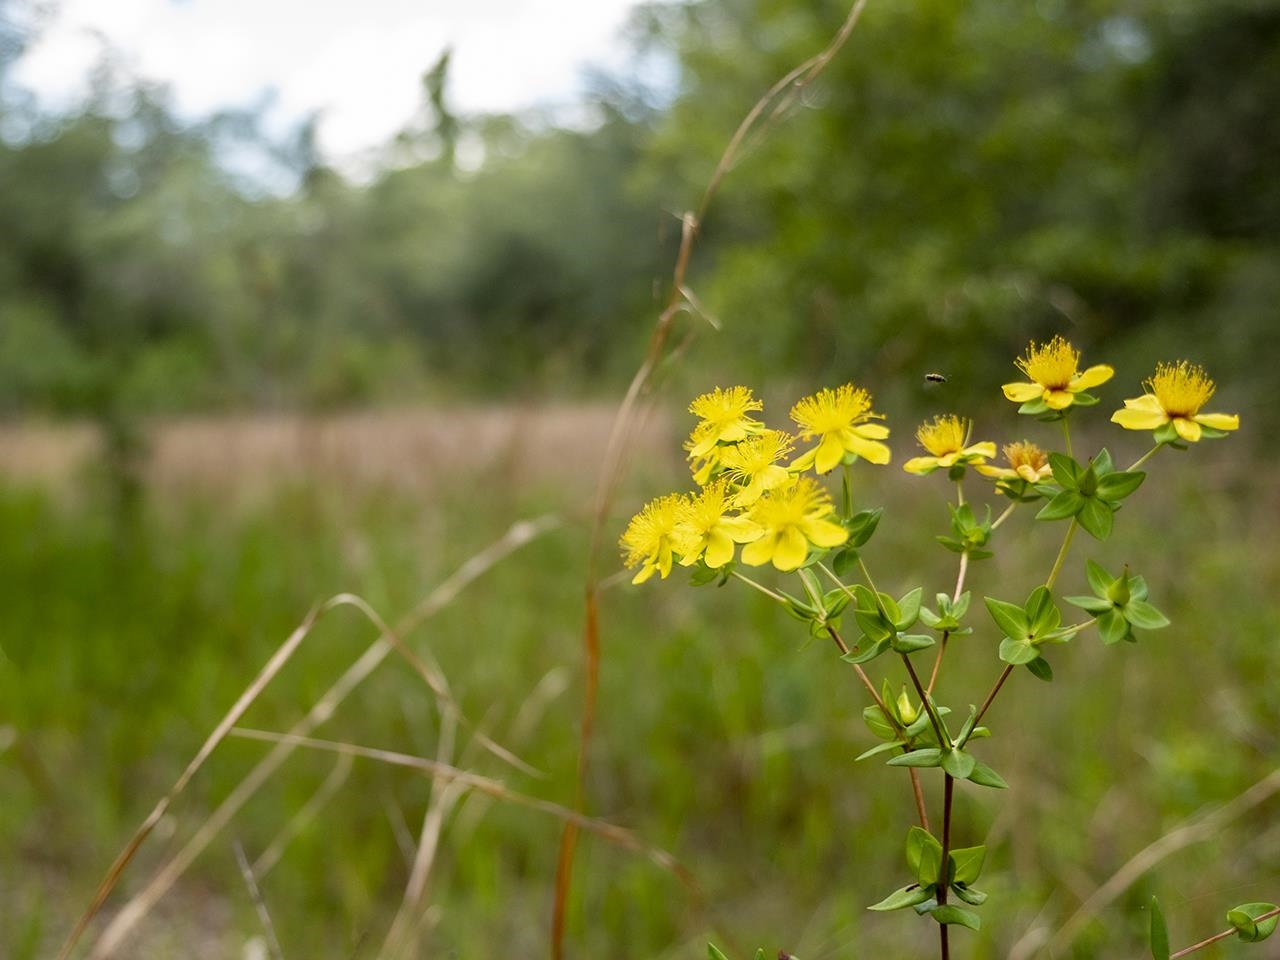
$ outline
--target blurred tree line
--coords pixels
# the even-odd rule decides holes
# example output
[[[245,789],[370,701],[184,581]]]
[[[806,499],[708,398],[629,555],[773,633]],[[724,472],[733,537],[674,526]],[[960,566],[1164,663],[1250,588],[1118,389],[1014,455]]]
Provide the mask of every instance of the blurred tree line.
[[[570,130],[531,117],[457,116],[449,110],[448,55],[424,73],[421,114],[381,151],[368,180],[351,180],[324,163],[311,121],[283,140],[264,134],[259,111],[243,109],[194,122],[178,118],[164,89],[141,83],[104,61],[87,102],[71,114],[48,116],[0,73],[0,412],[92,412],[109,421],[138,412],[235,407],[328,406],[410,397],[615,386],[634,367],[679,238],[674,213],[694,203],[739,118],[778,77],[822,47],[849,10],[844,0],[722,0],[643,7],[632,26],[635,48],[671,58],[673,87],[657,93],[621,78],[601,79],[584,110],[591,120]],[[727,324],[715,360],[744,380],[798,368],[810,379],[941,370],[958,386],[1000,378],[1027,339],[1062,331],[1119,359],[1140,346],[1246,373],[1234,390],[1265,390],[1272,374],[1257,357],[1278,357],[1280,274],[1280,4],[1275,0],[898,0],[871,3],[843,53],[751,142],[714,207],[690,275],[704,303]],[[0,63],[18,56],[23,36],[11,26],[0,34]],[[267,166],[266,180],[234,172],[245,155]]]

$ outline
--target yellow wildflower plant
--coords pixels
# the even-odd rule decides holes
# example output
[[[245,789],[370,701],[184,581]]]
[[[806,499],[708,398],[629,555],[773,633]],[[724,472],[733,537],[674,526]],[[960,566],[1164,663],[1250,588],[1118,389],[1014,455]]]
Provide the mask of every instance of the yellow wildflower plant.
[[[1137,398],[1124,400],[1124,409],[1115,412],[1110,419],[1128,430],[1156,430],[1158,442],[1166,442],[1178,439],[1193,443],[1207,436],[1218,437],[1239,427],[1239,415],[1198,412],[1216,391],[1216,385],[1202,367],[1184,360],[1176,363],[1159,363],[1153,377],[1146,382],[1147,392]],[[1171,428],[1172,434],[1161,437],[1162,428]]]
[[[785,467],[778,464],[792,452],[794,440],[786,431],[768,430],[722,450],[719,460],[726,477],[739,488],[733,499],[734,505],[741,508],[751,507],[765,493],[794,482],[794,475]]]
[[[681,494],[670,494],[653,500],[631,519],[619,542],[624,552],[624,563],[627,568],[641,567],[631,582],[637,584],[647,581],[656,571],[664,580],[671,572],[677,527],[687,514],[689,507],[688,498]]]
[[[674,532],[675,551],[682,556],[681,565],[690,566],[702,558],[708,567],[717,569],[732,561],[736,544],[753,542],[763,534],[763,530],[758,524],[743,516],[727,516],[727,512],[732,509],[726,481],[721,479],[706,486],[699,495],[688,501]]]
[[[1016,365],[1031,381],[1004,384],[1002,390],[1006,398],[1017,403],[1038,406],[1037,401],[1043,402],[1043,408],[1028,410],[1024,412],[1062,411],[1077,403],[1094,403],[1096,399],[1083,392],[1109,381],[1114,374],[1113,368],[1104,364],[1094,365],[1081,372],[1079,368],[1080,352],[1060,336],[1055,336],[1047,344],[1039,345],[1032,340],[1025,355],[1016,361]]]
[[[794,471],[803,471],[812,467],[820,474],[828,473],[841,463],[849,453],[880,465],[890,463],[890,449],[882,441],[888,437],[889,429],[882,424],[867,422],[873,419],[883,419],[882,415],[872,412],[870,395],[866,390],[847,384],[834,390],[826,388],[811,396],[801,399],[791,410],[790,415],[800,428],[800,435],[803,440],[819,439],[818,445],[797,458],[790,467]]]
[[[751,566],[759,566],[771,562],[776,569],[786,572],[798,569],[806,561],[810,544],[822,548],[836,547],[846,542],[850,533],[843,527],[827,519],[834,511],[829,493],[812,478],[804,477],[791,486],[777,490],[759,500],[749,515],[763,530],[762,536],[743,547],[741,562]]]
[[[925,475],[938,469],[969,464],[980,464],[996,455],[996,445],[989,441],[969,445],[969,439],[972,428],[972,420],[952,415],[940,415],[920,426],[916,432],[916,438],[929,455],[910,459],[903,466],[904,471],[918,475]]]
[[[1019,441],[1003,446],[1002,451],[1007,462],[1008,467],[989,464],[981,464],[976,467],[977,471],[985,476],[1001,480],[1020,480],[1033,484],[1045,479],[1051,475],[1051,470],[1047,455],[1037,444],[1027,441]]]

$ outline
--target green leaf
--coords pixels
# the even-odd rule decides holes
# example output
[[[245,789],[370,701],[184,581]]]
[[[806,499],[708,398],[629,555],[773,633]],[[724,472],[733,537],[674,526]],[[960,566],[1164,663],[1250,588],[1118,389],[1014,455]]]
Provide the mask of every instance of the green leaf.
[[[1111,473],[1099,479],[1097,487],[1097,496],[1102,499],[1115,502],[1123,500],[1137,490],[1145,479],[1146,473],[1139,471],[1134,472],[1121,472]]]
[[[1125,619],[1135,627],[1148,630],[1159,629],[1167,626],[1171,623],[1159,610],[1150,604],[1140,600],[1131,600],[1124,607],[1122,612]]]
[[[728,960],[725,954],[712,944],[708,942],[707,947],[708,960]]]
[[[962,744],[970,738],[976,720],[977,710],[976,706],[971,704],[968,717],[962,727],[956,740],[957,744]]]
[[[831,562],[833,571],[841,578],[856,570],[859,554],[856,549],[846,546],[834,555]]]
[[[888,637],[874,642],[860,651],[853,651],[848,654],[843,655],[841,659],[854,664],[861,664],[866,663],[881,655],[889,649],[890,641]]]
[[[965,780],[972,773],[976,764],[976,760],[973,756],[958,749],[953,749],[942,753],[940,765],[944,771],[956,779]]]
[[[980,906],[988,899],[988,895],[984,892],[968,887],[963,884],[955,884],[952,888],[953,892],[962,900],[967,903],[976,906]]]
[[[984,601],[990,615],[1005,637],[1021,640],[1029,634],[1028,623],[1024,609],[1014,604],[986,597]]]
[[[779,591],[785,600],[784,608],[791,616],[803,622],[808,622],[816,616],[818,612],[813,606],[783,591]]]
[[[1102,566],[1092,560],[1088,560],[1086,566],[1087,577],[1090,588],[1098,598],[1106,597],[1107,592],[1115,580]]]
[[[868,907],[868,911],[887,912],[914,906],[932,898],[934,893],[931,888],[913,884],[895,891],[879,902]]]
[[[690,576],[690,584],[694,586],[701,586],[715,581],[721,575],[721,570],[708,567],[701,558],[693,569]]]
[[[1053,601],[1050,591],[1043,585],[1033,591],[1025,605],[1026,619],[1028,623],[1030,637],[1041,638],[1054,629],[1061,623],[1061,615]]]
[[[931,886],[939,882],[942,868],[942,851],[940,843],[930,837],[933,842],[924,844],[921,849],[919,865],[917,869],[917,878],[921,886]]]
[[[1104,644],[1111,645],[1119,642],[1129,636],[1131,632],[1129,624],[1124,618],[1119,610],[1112,609],[1099,615],[1096,620],[1096,624]]]
[[[1008,783],[988,765],[978,761],[968,779],[972,783],[996,789],[1008,789]]]
[[[895,619],[895,625],[899,631],[906,630],[915,623],[919,616],[923,591],[922,587],[917,587],[903,596],[898,602],[898,615]]]
[[[753,960],[766,960],[765,952],[763,948],[758,948],[756,953]]]
[[[881,743],[865,751],[855,758],[855,763],[880,754],[906,746],[906,741],[899,739],[891,742]]]
[[[909,868],[913,873],[918,873],[925,847],[931,844],[937,846],[940,857],[941,845],[929,832],[918,826],[912,826],[908,831],[906,842],[906,857]]]
[[[971,595],[969,591],[964,591],[951,607],[950,614],[957,620],[961,620],[966,614],[970,606]]]
[[[1276,904],[1263,902],[1252,902],[1237,906],[1227,913],[1227,920],[1235,929],[1239,938],[1245,942],[1260,942],[1271,936],[1276,929],[1280,916],[1272,916],[1258,923],[1256,918],[1280,909]]]
[[[970,884],[977,880],[981,874],[985,858],[985,846],[979,846],[956,849],[949,852],[953,865],[951,883]]]
[[[1023,640],[1017,640],[1007,637],[1001,641],[999,649],[999,659],[1011,665],[1021,665],[1028,664],[1040,657],[1038,650],[1034,645]]]
[[[1074,489],[1059,491],[1036,515],[1036,519],[1048,521],[1065,519],[1076,516],[1088,500]]]
[[[1073,406],[1078,407],[1087,407],[1095,405],[1100,402],[1098,397],[1083,391],[1073,394]]]
[[[929,913],[939,924],[951,924],[963,926],[975,931],[980,929],[980,917],[972,911],[950,904],[939,907]]]
[[[925,635],[901,634],[890,640],[891,649],[900,654],[908,654],[932,647],[936,642],[935,638]]]
[[[914,767],[922,768],[927,767],[936,767],[940,765],[942,751],[936,747],[930,747],[916,750],[893,758],[886,764],[891,766]]]
[[[1063,487],[1064,491],[1077,489],[1086,469],[1072,458],[1064,454],[1055,452],[1049,454],[1049,462],[1055,480]]]
[[[892,740],[897,738],[898,733],[888,721],[879,706],[874,704],[866,706],[863,710],[862,715],[865,724],[876,737],[883,740]]]
[[[1095,614],[1114,609],[1114,602],[1093,596],[1069,596],[1063,598],[1065,602]]]
[[[1113,508],[1103,501],[1095,498],[1088,498],[1077,515],[1080,526],[1096,539],[1104,542],[1110,535],[1112,531],[1114,520]]]
[[[883,508],[861,510],[851,518],[847,526],[850,532],[850,542],[853,547],[860,547],[866,544],[875,532],[883,512]]]
[[[1042,656],[1038,656],[1036,659],[1024,664],[1032,675],[1043,681],[1050,682],[1053,678],[1053,672],[1050,664]]]

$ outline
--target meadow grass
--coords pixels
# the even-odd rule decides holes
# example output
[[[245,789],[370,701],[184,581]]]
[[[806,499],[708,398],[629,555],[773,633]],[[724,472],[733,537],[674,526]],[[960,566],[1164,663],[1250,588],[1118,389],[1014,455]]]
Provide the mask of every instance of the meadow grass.
[[[323,471],[231,509],[205,495],[170,498],[122,530],[90,496],[67,499],[30,486],[0,490],[0,604],[8,662],[0,674],[6,752],[0,755],[0,938],[14,958],[52,955],[105,868],[270,654],[320,599],[351,590],[393,620],[517,518],[555,509],[567,522],[497,566],[408,640],[437,659],[465,715],[547,775],[531,778],[470,747],[458,763],[549,801],[572,802],[581,683],[582,587],[587,536],[580,487],[521,480],[501,463],[423,497],[383,484],[328,483]],[[804,643],[804,629],[756,594],[670,583],[608,589],[602,596],[601,706],[587,779],[587,809],[674,853],[692,872],[707,898],[703,912],[676,878],[642,857],[594,837],[582,839],[569,917],[570,954],[607,957],[701,956],[714,923],[740,943],[819,957],[928,955],[933,930],[864,909],[889,891],[871,879],[901,870],[901,839],[914,811],[898,772],[852,758],[874,742],[859,720],[865,696],[831,647]],[[1134,853],[1207,805],[1226,802],[1277,767],[1280,707],[1268,678],[1279,573],[1271,469],[1239,461],[1205,472],[1176,457],[1129,508],[1100,556],[1144,571],[1174,626],[1115,650],[1086,635],[1053,657],[1058,680],[1047,686],[1019,672],[996,708],[998,737],[976,748],[1015,789],[960,792],[957,836],[991,845],[983,932],[957,938],[961,956],[1004,957],[1038,922],[1050,933]],[[402,896],[431,782],[416,772],[356,759],[310,823],[302,825],[259,885],[285,956],[374,956]],[[472,794],[447,815],[428,893],[428,954],[519,957],[545,955],[559,826],[555,818]],[[236,841],[253,861],[334,774],[335,756],[301,749],[233,821],[131,940],[130,956],[233,956],[262,929],[233,854]],[[1072,956],[1141,955],[1147,895],[1159,892],[1179,941],[1215,932],[1229,903],[1274,898],[1280,877],[1274,796],[1217,830],[1212,840],[1173,854],[1084,928]],[[942,494],[884,473],[867,473],[866,503],[885,503],[890,517],[866,554],[884,590],[919,579],[942,591],[954,577],[953,558],[929,539],[946,530]],[[389,660],[316,735],[434,758],[442,726],[430,692],[405,664]],[[376,635],[365,620],[342,609],[327,616],[242,723],[284,731]],[[232,739],[220,747],[128,869],[115,905],[197,826],[266,751],[264,744]],[[992,640],[980,632],[959,642],[942,697],[978,700],[999,671]],[[975,592],[1023,597],[1053,558],[999,555],[970,574]],[[654,462],[638,495],[621,498],[615,529],[647,491],[684,485],[679,462]],[[1084,580],[1080,559],[1063,576],[1069,593]],[[1032,524],[1020,515],[1008,524],[1010,542]]]

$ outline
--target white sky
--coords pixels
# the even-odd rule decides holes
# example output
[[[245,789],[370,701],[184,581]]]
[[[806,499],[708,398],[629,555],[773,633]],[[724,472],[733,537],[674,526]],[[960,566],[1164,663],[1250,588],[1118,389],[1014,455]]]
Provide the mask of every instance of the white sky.
[[[451,103],[458,112],[510,111],[541,104],[571,102],[581,90],[581,68],[588,62],[608,69],[621,63],[625,52],[618,33],[637,0],[54,0],[35,38],[9,75],[12,81],[34,92],[43,106],[53,109],[74,105],[86,92],[88,74],[106,45],[117,50],[132,73],[171,85],[179,112],[195,118],[226,107],[251,105],[269,88],[278,98],[268,119],[284,126],[319,108],[323,112],[319,134],[321,147],[331,159],[342,159],[386,140],[412,116],[420,103],[420,77],[448,45],[454,49],[450,78]]]

